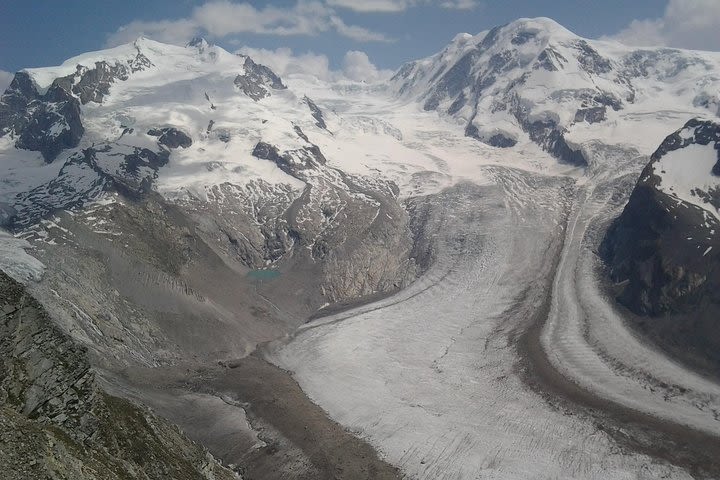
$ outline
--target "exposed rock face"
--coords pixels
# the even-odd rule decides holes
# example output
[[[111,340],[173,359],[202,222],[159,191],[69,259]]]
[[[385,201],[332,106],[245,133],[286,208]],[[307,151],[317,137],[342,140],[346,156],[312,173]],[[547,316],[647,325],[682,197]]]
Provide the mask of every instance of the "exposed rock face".
[[[288,239],[295,255],[302,257],[309,253],[311,263],[317,262],[323,271],[321,286],[331,303],[345,301],[362,296],[397,289],[418,274],[415,262],[410,256],[412,242],[408,216],[397,200],[397,185],[377,181],[368,183],[368,179],[351,176],[327,167],[325,158],[319,148],[312,144],[303,148],[281,152],[276,146],[259,141],[252,154],[261,159],[273,161],[285,172],[306,183],[306,189],[293,201],[286,214],[287,224],[282,225],[283,231],[265,237],[276,247],[273,251],[285,253]]]
[[[517,139],[512,137],[508,132],[492,132],[488,135],[483,135],[476,126],[471,123],[466,126],[465,135],[469,137],[475,138],[489,145],[500,148],[511,148],[517,144]]]
[[[124,81],[128,79],[130,74],[151,67],[152,63],[138,50],[136,57],[125,64],[117,62],[113,64],[103,61],[95,62],[94,69],[79,65],[75,74],[57,79],[55,83],[63,85],[68,91],[71,87],[72,93],[79,98],[82,104],[86,104],[90,102],[102,103],[104,97],[109,94],[111,85],[117,80]]]
[[[178,129],[171,127],[166,127],[164,128],[155,128],[148,131],[148,135],[158,137],[158,141],[160,144],[172,149],[179,148],[179,147],[186,148],[190,147],[192,144],[192,140],[190,136]]]
[[[66,160],[57,177],[29,191],[18,194],[9,208],[11,214],[5,221],[6,227],[14,230],[26,227],[59,210],[79,207],[96,198],[102,193],[109,190],[115,190],[131,198],[137,198],[148,193],[157,175],[158,169],[168,163],[170,153],[162,148],[157,151],[114,143],[106,143],[73,154]]]
[[[269,160],[275,163],[280,169],[289,174],[296,177],[300,176],[300,171],[308,169],[313,169],[326,163],[326,159],[320,150],[315,144],[301,149],[286,151],[280,154],[278,147],[260,141],[253,150],[252,155],[260,159]]]
[[[601,246],[600,253],[610,267],[610,276],[617,285],[618,300],[641,318],[637,321],[652,336],[678,353],[684,350],[685,359],[708,358],[716,365],[720,365],[720,256],[720,223],[717,214],[720,203],[720,182],[713,172],[720,157],[720,125],[709,121],[690,120],[684,127],[668,137],[657,150],[641,175],[622,214],[610,227]],[[680,170],[685,179],[690,178],[691,186],[677,176]],[[676,171],[672,162],[678,162]]]
[[[320,109],[309,97],[305,96],[304,100],[310,110],[312,115],[316,122],[316,126],[323,129],[327,129],[327,126],[323,117],[322,111]]]
[[[553,121],[536,121],[526,125],[526,129],[531,139],[540,145],[547,151],[560,160],[561,162],[577,166],[587,166],[587,161],[580,149],[572,148],[567,142],[563,133]]]
[[[84,349],[54,327],[43,308],[22,287],[0,271],[0,427],[0,460],[3,466],[3,478],[10,480],[36,478],[116,479],[125,478],[149,479],[162,478],[205,479],[234,479],[235,475],[217,463],[207,452],[184,437],[179,430],[146,410],[127,401],[109,395],[99,388]]]
[[[80,206],[99,195],[107,187],[107,179],[102,175],[94,164],[91,152],[80,152],[67,159],[56,178],[29,191],[21,193],[16,196],[12,205],[12,215],[7,219],[6,226],[13,231],[35,223],[56,210]]]
[[[167,164],[169,160],[169,152],[162,149],[156,152],[145,148],[115,144],[107,144],[95,149],[88,149],[83,152],[87,160],[100,172],[100,176],[111,180],[112,184],[124,193],[135,197],[149,192],[153,182],[157,177],[157,172],[159,168]]]
[[[248,96],[254,100],[258,101],[271,95],[270,90],[282,90],[287,88],[276,74],[272,70],[265,66],[257,64],[249,57],[246,57],[244,65],[245,70],[244,74],[238,75],[234,81],[235,85]]]
[[[17,140],[14,145],[18,148],[40,152],[48,163],[53,161],[63,149],[77,147],[84,132],[80,117],[79,100],[59,84],[53,84],[44,95],[40,95],[27,73],[18,71],[9,87],[0,99],[0,136],[10,135]]]
[[[606,118],[606,106],[598,106],[594,107],[582,108],[578,110],[575,115],[575,122],[579,122],[598,123],[604,121]]]

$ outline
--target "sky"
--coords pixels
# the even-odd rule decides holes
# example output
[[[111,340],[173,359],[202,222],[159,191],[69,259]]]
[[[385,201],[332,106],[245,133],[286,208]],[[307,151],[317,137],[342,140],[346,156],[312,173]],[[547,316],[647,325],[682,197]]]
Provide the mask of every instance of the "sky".
[[[442,49],[459,32],[475,34],[518,18],[544,16],[552,18],[580,36],[591,38],[609,38],[633,45],[663,45],[675,47],[720,51],[720,0],[363,0],[244,0],[98,0],[94,2],[83,0],[0,0],[0,88],[4,89],[12,77],[11,73],[22,68],[55,65],[74,55],[129,42],[141,35],[160,41],[182,45],[195,36],[202,36],[230,51],[243,51],[280,70],[309,66],[321,76],[339,72],[350,78],[372,80],[410,60],[428,56]]]

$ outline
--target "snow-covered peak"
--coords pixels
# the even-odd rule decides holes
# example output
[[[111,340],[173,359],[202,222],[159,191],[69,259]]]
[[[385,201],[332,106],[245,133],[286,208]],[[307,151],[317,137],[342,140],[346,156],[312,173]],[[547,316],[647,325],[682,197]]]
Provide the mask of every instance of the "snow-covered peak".
[[[204,37],[195,37],[189,41],[186,46],[198,48],[200,50],[207,48],[210,45]]]
[[[530,43],[536,47],[544,47],[550,43],[557,43],[579,39],[581,38],[552,19],[545,17],[538,17],[536,18],[521,18],[505,25],[497,26],[490,30],[480,34],[483,39],[488,38],[488,45],[493,44],[499,45],[503,47],[510,45],[520,46]]]
[[[644,173],[641,182],[649,182],[662,192],[680,202],[696,206],[711,213],[720,221],[720,124],[710,120],[693,119],[682,128],[668,137],[653,155],[653,160]]]
[[[546,17],[534,17],[532,18],[520,18],[500,27],[495,27],[501,30],[516,34],[522,32],[538,33],[558,38],[562,36],[573,37],[578,37],[562,25],[550,18]]]
[[[193,40],[184,47],[162,43],[141,36],[135,41],[112,48],[86,53],[70,58],[57,67],[32,68],[21,70],[30,76],[41,94],[57,79],[75,74],[80,70],[87,70],[95,68],[97,63],[104,63],[110,66],[121,66],[129,69],[131,73],[147,70],[163,73],[170,78],[173,73],[187,74],[188,71],[228,70],[234,68],[242,68],[243,61],[231,53],[216,45],[211,45],[202,38]]]
[[[182,46],[168,45],[141,37],[133,42],[113,48],[76,56],[55,67],[28,69],[17,73],[11,85],[0,98],[0,161],[6,181],[0,189],[0,224],[27,225],[57,208],[81,204],[113,188],[132,195],[144,194],[158,179],[160,169],[168,166],[172,154],[173,170],[162,175],[160,188],[173,192],[192,190],[202,196],[205,189],[227,181],[242,185],[257,179],[296,186],[300,182],[267,160],[260,161],[251,154],[261,140],[277,149],[277,158],[284,158],[287,151],[314,154],[313,145],[302,132],[316,128],[318,113],[312,111],[301,95],[290,92],[275,73],[246,56],[238,56],[201,40]]]
[[[536,143],[562,161],[581,165],[586,164],[580,145],[602,130],[597,124],[614,125],[632,112],[637,114],[667,110],[680,117],[683,123],[691,116],[720,113],[720,54],[663,48],[634,49],[618,43],[583,39],[547,17],[518,20],[473,36],[459,35],[442,51],[430,57],[405,64],[391,80],[392,89],[399,98],[420,103],[425,110],[436,111],[466,125],[466,134],[492,146],[507,147],[529,141]],[[667,119],[658,115],[657,122],[644,120],[643,124],[650,127],[649,134],[635,144],[643,150],[653,148],[662,141]]]
[[[469,33],[465,32],[464,33],[460,33],[456,35],[453,39],[451,43],[463,43],[473,38],[473,35]]]
[[[423,90],[429,87],[458,62],[462,60],[469,64],[461,66],[466,74],[474,70],[472,63],[481,63],[483,59],[481,54],[499,54],[505,51],[518,51],[521,55],[516,59],[521,67],[527,67],[533,59],[537,58],[551,41],[557,43],[581,39],[551,19],[541,17],[532,19],[525,18],[473,35],[463,33],[456,35],[450,43],[439,53],[427,58],[407,63],[399,71],[393,79],[402,94],[425,96],[427,92]]]

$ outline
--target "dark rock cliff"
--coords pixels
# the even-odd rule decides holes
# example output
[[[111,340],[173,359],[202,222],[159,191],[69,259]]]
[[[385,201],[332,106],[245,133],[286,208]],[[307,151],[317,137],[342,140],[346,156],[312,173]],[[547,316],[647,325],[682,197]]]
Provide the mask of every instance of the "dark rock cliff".
[[[651,161],[642,173],[623,212],[610,226],[600,246],[600,254],[608,266],[618,301],[636,315],[634,323],[656,340],[688,360],[710,359],[709,363],[704,361],[702,366],[713,368],[720,366],[720,225],[717,218],[698,206],[684,203],[658,188],[662,180],[653,167],[664,155],[692,144],[707,145],[712,142],[717,146],[720,139],[720,125],[710,122],[691,120],[685,127],[667,138],[653,155]],[[720,197],[717,191],[702,192],[699,188],[695,192],[712,207]],[[715,174],[708,170],[708,177]]]

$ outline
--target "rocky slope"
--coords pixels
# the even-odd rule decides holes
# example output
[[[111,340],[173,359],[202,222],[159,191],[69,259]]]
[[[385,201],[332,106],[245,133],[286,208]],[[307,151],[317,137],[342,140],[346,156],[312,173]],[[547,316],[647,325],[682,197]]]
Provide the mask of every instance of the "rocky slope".
[[[633,319],[643,330],[682,357],[702,366],[720,366],[720,266],[719,262],[720,240],[720,122],[693,119],[666,139],[655,152],[640,177],[621,216],[611,225],[602,243],[600,252],[608,263],[619,301],[640,317]]]
[[[98,385],[84,349],[55,327],[44,308],[17,282],[0,271],[0,426],[0,462],[3,466],[3,479],[63,478],[88,479],[158,479],[162,478],[227,480],[239,478],[231,471],[223,467],[203,448],[187,439],[176,427],[157,417],[146,408],[107,394]]]

